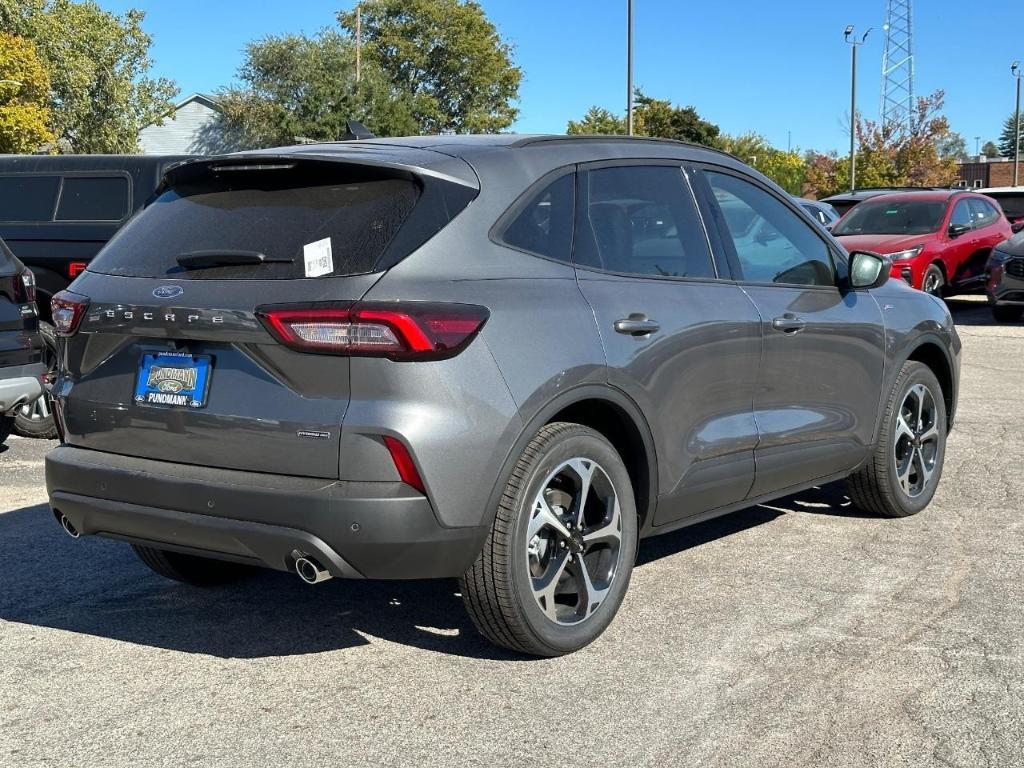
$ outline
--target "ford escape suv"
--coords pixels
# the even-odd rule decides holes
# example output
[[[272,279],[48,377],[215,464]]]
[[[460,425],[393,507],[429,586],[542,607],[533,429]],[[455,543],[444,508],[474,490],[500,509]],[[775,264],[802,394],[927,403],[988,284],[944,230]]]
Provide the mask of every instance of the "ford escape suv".
[[[729,155],[674,142],[616,137],[475,136],[374,140],[296,147],[204,159],[169,170],[154,201],[119,232],[74,283],[52,301],[61,362],[52,395],[63,444],[47,456],[46,479],[54,516],[71,536],[97,534],[127,541],[153,571],[181,581],[207,585],[237,577],[256,565],[295,572],[306,581],[458,577],[468,613],[487,639],[522,652],[551,657],[592,642],[610,623],[624,598],[639,539],[828,481],[846,478],[857,506],[881,515],[906,516],[924,509],[936,491],[958,391],[960,343],[944,304],[889,277],[888,261],[871,253],[848,254],[779,188]]]

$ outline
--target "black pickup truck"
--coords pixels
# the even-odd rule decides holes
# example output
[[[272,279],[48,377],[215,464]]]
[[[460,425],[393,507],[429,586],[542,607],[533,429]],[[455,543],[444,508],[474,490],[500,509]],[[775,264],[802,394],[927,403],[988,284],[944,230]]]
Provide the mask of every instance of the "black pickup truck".
[[[50,298],[67,287],[121,226],[148,201],[168,168],[191,157],[187,156],[127,155],[0,155],[0,238],[5,240],[9,248],[35,275],[37,304],[44,344],[53,337],[50,321]],[[17,410],[15,430],[24,435],[52,438],[56,436],[47,398],[43,397]],[[52,358],[48,348],[44,350],[44,362]]]

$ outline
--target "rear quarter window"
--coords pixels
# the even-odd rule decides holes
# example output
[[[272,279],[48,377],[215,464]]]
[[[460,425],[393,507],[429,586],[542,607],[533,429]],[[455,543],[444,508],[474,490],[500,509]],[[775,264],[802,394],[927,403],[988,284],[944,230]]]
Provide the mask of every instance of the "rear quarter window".
[[[371,272],[417,202],[420,187],[410,178],[385,177],[371,169],[359,171],[327,167],[232,171],[189,179],[166,190],[116,234],[90,266],[90,271],[127,276],[190,279],[289,279],[306,277],[305,248],[316,243],[315,252],[322,256],[327,242],[330,250],[330,270],[318,271],[317,276],[338,276]],[[185,269],[179,263],[179,257],[199,252],[264,254],[267,263]]]
[[[61,181],[60,176],[32,175],[0,176],[0,220],[14,222],[35,222],[52,220]]]
[[[63,182],[55,218],[59,221],[119,221],[129,213],[129,185],[126,177],[66,177]]]

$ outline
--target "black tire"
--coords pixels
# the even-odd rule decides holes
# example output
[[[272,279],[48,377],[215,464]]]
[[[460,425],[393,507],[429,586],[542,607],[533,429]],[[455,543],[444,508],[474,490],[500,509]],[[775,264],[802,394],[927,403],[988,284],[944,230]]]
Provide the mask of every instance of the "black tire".
[[[517,461],[500,500],[495,520],[479,557],[459,582],[468,612],[479,631],[494,644],[525,654],[551,657],[573,652],[594,641],[610,625],[627,591],[636,552],[638,520],[631,480],[620,456],[604,437],[588,427],[565,422],[549,424],[536,434]],[[537,522],[547,516],[537,514],[541,498],[566,500],[548,507],[564,530],[566,520],[581,520],[568,539],[556,532],[555,526]],[[592,480],[585,486],[593,490],[587,494],[565,490],[572,465],[586,468],[589,463]],[[552,570],[548,597],[538,597],[533,588]],[[585,498],[583,515],[578,515],[579,497]],[[534,535],[527,540],[530,526],[538,526]],[[614,511],[613,497],[619,502],[617,520]],[[567,592],[570,585],[578,588],[576,593]]]
[[[43,394],[37,401],[27,406],[18,409],[14,418],[14,431],[18,434],[25,437],[43,439],[56,439],[58,435],[48,394]],[[48,323],[40,322],[39,329],[43,341],[44,351],[43,359],[46,364],[51,375],[55,373],[56,361],[56,336],[54,327]]]
[[[0,416],[0,445],[4,444],[11,433],[13,426],[13,418]]]
[[[1019,322],[1024,314],[1024,307],[1009,305],[992,305],[991,309],[993,317],[997,322],[1008,323]]]
[[[882,425],[872,457],[865,466],[847,479],[847,489],[854,505],[861,510],[887,517],[905,517],[918,513],[930,503],[941,477],[946,445],[947,415],[941,386],[932,371],[922,363],[909,361],[903,365],[888,399]],[[910,458],[906,475],[901,475],[897,465],[908,447],[913,450],[914,440],[900,426],[901,414],[913,390],[923,386],[929,393],[934,407],[933,416],[925,420],[924,429],[912,424],[914,433],[918,436],[933,425],[936,434],[934,453],[929,452],[930,443],[919,444],[918,453],[922,470],[914,469],[913,453]],[[908,491],[899,480],[901,476],[911,479],[916,477],[921,484],[919,491],[912,485]],[[926,453],[932,456],[931,472],[925,479]]]
[[[945,276],[941,268],[936,264],[932,263],[926,269],[922,277],[922,290],[938,297],[941,298],[945,295],[946,281]]]
[[[196,586],[215,586],[239,580],[255,573],[255,567],[237,563],[207,558],[133,544],[132,548],[143,563],[156,573],[169,579]]]

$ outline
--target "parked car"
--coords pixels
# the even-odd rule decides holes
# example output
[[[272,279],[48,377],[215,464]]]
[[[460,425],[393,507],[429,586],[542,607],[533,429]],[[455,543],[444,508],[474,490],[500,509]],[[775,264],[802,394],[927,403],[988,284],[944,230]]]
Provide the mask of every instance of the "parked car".
[[[826,228],[832,224],[840,218],[839,214],[833,206],[823,201],[819,201],[793,196],[793,199],[813,218],[822,226]]]
[[[892,261],[892,275],[915,287],[937,296],[966,292],[982,288],[985,280],[985,265],[993,246],[1013,235],[1010,226],[1000,209],[989,198],[972,192],[943,190],[896,193],[861,203],[832,227],[832,233],[849,250],[867,250],[887,255]]]
[[[311,584],[334,577],[393,579],[460,577],[460,592],[477,628],[495,644],[546,657],[571,652],[594,640],[613,621],[629,582],[638,540],[843,477],[858,508],[900,517],[922,511],[936,491],[957,399],[960,342],[945,304],[888,278],[888,262],[873,253],[848,254],[772,182],[724,153],[670,141],[616,137],[464,136],[361,141],[260,151],[193,162],[169,171],[156,201],[119,232],[72,286],[53,300],[62,363],[54,391],[63,443],[46,457],[47,486],[54,515],[71,536],[97,534],[127,540],[151,570],[182,582],[211,583],[240,576],[251,564],[294,572]]]
[[[44,343],[44,362],[53,367],[53,348],[50,303],[52,296],[67,287],[124,222],[150,198],[166,169],[189,156],[75,155],[52,156],[0,155],[0,235],[19,259],[33,271],[37,281],[38,306]],[[48,399],[44,396],[18,410],[15,423],[16,432],[28,436],[55,438],[56,434]]]
[[[1019,233],[1012,238],[995,246],[987,265],[987,276],[986,292],[994,318],[1000,322],[1019,322],[1024,314],[1024,233]]]
[[[35,284],[33,275],[17,258],[0,238],[0,446],[6,441],[13,427],[14,415],[21,406],[31,403],[42,395],[46,369],[42,362],[42,346],[38,331],[38,316],[35,304]]]
[[[1015,233],[1024,230],[1024,187],[996,187],[974,190],[993,199],[999,204],[1010,223]]]
[[[951,191],[946,188],[931,187],[927,188],[915,187],[881,187],[879,188],[860,188],[855,191],[841,193],[824,198],[818,202],[829,204],[842,216],[859,203],[869,199],[898,192],[937,191]]]

